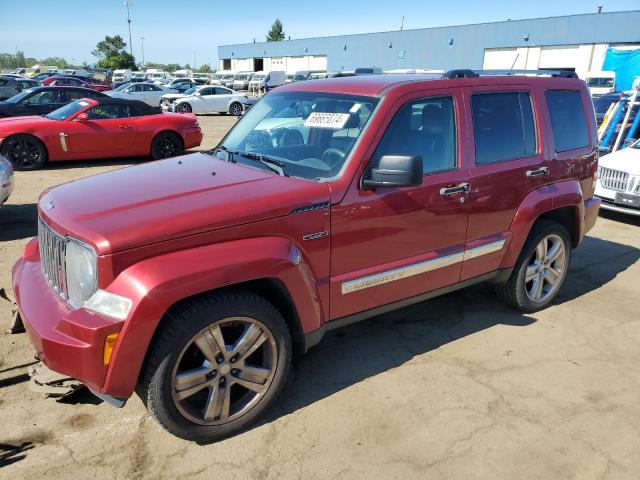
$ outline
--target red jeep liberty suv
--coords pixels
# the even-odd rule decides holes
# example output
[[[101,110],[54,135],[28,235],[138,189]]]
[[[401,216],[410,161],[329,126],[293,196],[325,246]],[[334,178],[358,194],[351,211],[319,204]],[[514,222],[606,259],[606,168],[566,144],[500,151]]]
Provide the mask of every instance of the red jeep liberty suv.
[[[598,159],[594,113],[588,89],[575,75],[558,72],[535,75],[499,75],[458,70],[437,77],[426,75],[378,75],[299,82],[278,88],[254,105],[214,150],[121,169],[75,181],[44,191],[39,201],[39,236],[31,240],[13,270],[13,284],[21,315],[40,359],[51,369],[78,379],[103,400],[120,407],[136,390],[155,419],[170,432],[187,440],[210,441],[234,434],[261,415],[284,387],[294,349],[304,351],[320,341],[325,331],[483,281],[495,282],[497,294],[510,305],[528,313],[544,308],[555,298],[567,275],[571,253],[596,221],[600,202],[593,196]]]

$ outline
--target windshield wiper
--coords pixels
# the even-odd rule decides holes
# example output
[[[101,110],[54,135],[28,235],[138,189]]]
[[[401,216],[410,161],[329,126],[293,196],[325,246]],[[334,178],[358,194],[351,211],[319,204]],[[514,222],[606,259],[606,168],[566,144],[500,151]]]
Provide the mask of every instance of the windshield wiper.
[[[282,176],[289,176],[283,171],[287,164],[283,162],[262,154],[251,152],[246,152],[229,149],[224,146],[220,146],[217,150],[225,151],[229,157],[229,161],[234,161],[232,156],[237,155],[243,158],[256,161],[265,165],[271,170]]]

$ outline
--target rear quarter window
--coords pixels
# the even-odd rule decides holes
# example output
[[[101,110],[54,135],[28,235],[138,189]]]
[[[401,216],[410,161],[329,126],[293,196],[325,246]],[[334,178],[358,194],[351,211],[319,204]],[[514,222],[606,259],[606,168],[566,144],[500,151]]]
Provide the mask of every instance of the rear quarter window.
[[[564,91],[546,91],[545,95],[550,116],[556,152],[562,152],[587,147],[589,144],[589,136],[585,111],[580,92],[578,91],[562,90]]]

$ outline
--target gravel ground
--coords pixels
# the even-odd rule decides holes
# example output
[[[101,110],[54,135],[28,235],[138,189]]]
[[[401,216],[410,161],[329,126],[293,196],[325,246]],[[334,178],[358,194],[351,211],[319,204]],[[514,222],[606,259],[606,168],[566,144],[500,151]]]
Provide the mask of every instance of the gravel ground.
[[[478,286],[335,331],[295,365],[294,376],[278,404],[259,425],[236,437],[211,445],[199,445],[174,438],[160,429],[146,412],[137,396],[120,411],[82,394],[63,404],[29,392],[26,368],[33,360],[33,351],[25,335],[0,334],[0,478],[177,478],[273,479],[290,478],[352,478],[637,479],[640,466],[640,316],[637,303],[640,290],[640,219],[603,215],[582,246],[575,251],[568,280],[554,306],[534,315],[524,315],[501,306],[487,286]],[[145,160],[139,159],[58,164],[37,172],[17,173],[17,191],[0,213],[0,287],[10,288],[10,269],[29,237],[35,234],[36,202],[40,191],[49,186]],[[203,148],[211,148],[236,120],[229,117],[199,117],[206,135]],[[4,301],[0,305],[0,326],[9,323],[10,307]]]

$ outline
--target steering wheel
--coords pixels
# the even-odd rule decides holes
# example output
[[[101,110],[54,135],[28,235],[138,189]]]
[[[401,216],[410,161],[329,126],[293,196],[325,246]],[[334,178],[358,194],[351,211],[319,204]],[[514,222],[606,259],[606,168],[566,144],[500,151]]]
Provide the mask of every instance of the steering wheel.
[[[332,169],[340,162],[345,159],[345,153],[339,149],[331,147],[327,149],[323,152],[322,159],[323,162],[330,166],[330,169]]]

